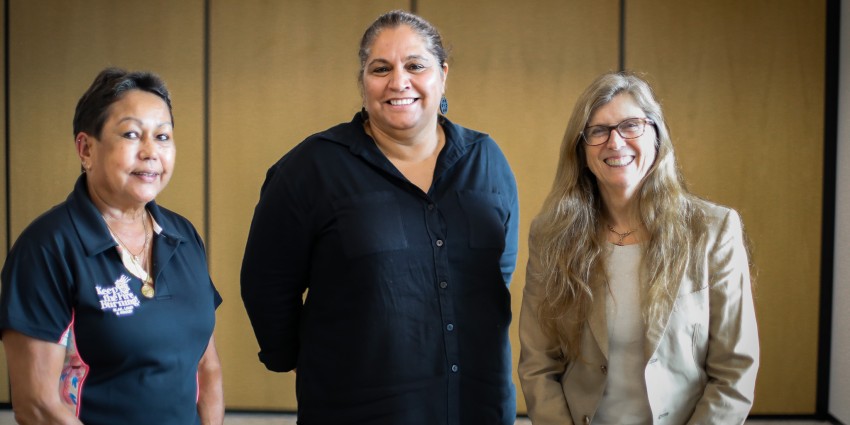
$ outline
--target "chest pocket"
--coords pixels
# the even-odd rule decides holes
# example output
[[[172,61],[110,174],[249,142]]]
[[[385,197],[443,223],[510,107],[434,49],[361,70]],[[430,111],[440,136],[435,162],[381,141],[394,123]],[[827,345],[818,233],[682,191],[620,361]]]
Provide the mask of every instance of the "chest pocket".
[[[457,191],[459,202],[466,217],[469,231],[470,248],[494,248],[503,250],[505,246],[506,229],[505,224],[508,218],[508,210],[505,205],[507,201],[502,194],[473,191]]]
[[[346,256],[351,258],[388,251],[405,249],[409,246],[404,231],[400,208],[392,192],[373,192],[336,200],[332,204],[338,225],[337,227]]]

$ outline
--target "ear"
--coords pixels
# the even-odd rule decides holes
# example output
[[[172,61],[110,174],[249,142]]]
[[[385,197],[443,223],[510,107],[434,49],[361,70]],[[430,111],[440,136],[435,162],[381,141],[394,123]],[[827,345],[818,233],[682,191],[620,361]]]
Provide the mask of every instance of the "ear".
[[[75,147],[81,162],[81,164],[84,170],[90,167],[92,153],[91,144],[94,143],[94,139],[90,137],[84,132],[79,132],[75,138]]]
[[[447,77],[449,69],[448,63],[443,63],[442,68],[443,92],[444,91],[445,92],[446,87]]]

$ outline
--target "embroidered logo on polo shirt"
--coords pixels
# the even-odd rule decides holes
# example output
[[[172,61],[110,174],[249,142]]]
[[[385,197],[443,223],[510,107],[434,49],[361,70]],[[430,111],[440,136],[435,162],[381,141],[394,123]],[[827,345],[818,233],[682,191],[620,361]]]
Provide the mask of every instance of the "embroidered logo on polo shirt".
[[[98,284],[95,288],[100,299],[100,306],[103,311],[111,310],[117,316],[129,315],[133,313],[135,308],[140,306],[140,300],[131,290],[128,284],[131,278],[123,274],[114,282],[114,287],[101,288]]]

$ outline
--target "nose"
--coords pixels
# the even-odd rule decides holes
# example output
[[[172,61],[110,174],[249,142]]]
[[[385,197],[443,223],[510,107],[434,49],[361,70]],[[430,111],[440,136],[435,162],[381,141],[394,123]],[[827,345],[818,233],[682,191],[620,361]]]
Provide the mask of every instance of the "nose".
[[[153,160],[158,158],[158,150],[159,146],[153,135],[145,134],[140,140],[139,152],[139,156],[144,160]]]
[[[389,85],[391,89],[398,91],[404,91],[410,87],[409,81],[409,77],[405,71],[401,66],[392,71]]]
[[[626,145],[625,140],[614,127],[609,130],[609,137],[606,143],[606,147],[613,150],[618,150]]]

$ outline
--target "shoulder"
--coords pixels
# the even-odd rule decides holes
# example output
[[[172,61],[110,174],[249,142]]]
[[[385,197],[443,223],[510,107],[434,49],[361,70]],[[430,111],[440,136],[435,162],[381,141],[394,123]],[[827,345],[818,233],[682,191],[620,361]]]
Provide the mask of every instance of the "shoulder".
[[[735,247],[743,248],[745,244],[743,223],[739,213],[734,209],[729,207],[704,200],[698,200],[697,204],[703,216],[702,218],[705,224],[707,235],[706,242],[710,250],[714,250]]]
[[[697,207],[702,213],[704,215],[704,219],[710,230],[715,230],[732,225],[741,226],[741,219],[739,213],[732,208],[701,199],[697,199],[695,203]]]
[[[298,174],[313,169],[318,169],[343,158],[350,157],[350,152],[357,149],[363,139],[367,137],[361,124],[353,122],[342,123],[322,131],[310,135],[287,152],[274,164],[268,169],[270,175],[282,170],[297,170]]]
[[[181,215],[167,208],[155,203],[151,203],[148,207],[153,217],[166,234],[171,234],[189,241],[200,241],[200,237],[194,225],[187,219]]]
[[[489,134],[462,126],[455,123],[444,117],[441,117],[440,122],[446,134],[447,140],[465,147],[471,147],[476,146],[480,148],[492,148],[499,149],[495,141]]]
[[[50,245],[45,242],[52,240],[64,239],[72,235],[73,229],[71,214],[67,207],[67,201],[59,204],[53,207],[36,218],[23,230],[16,240],[15,245],[21,246],[26,244],[41,246]]]

